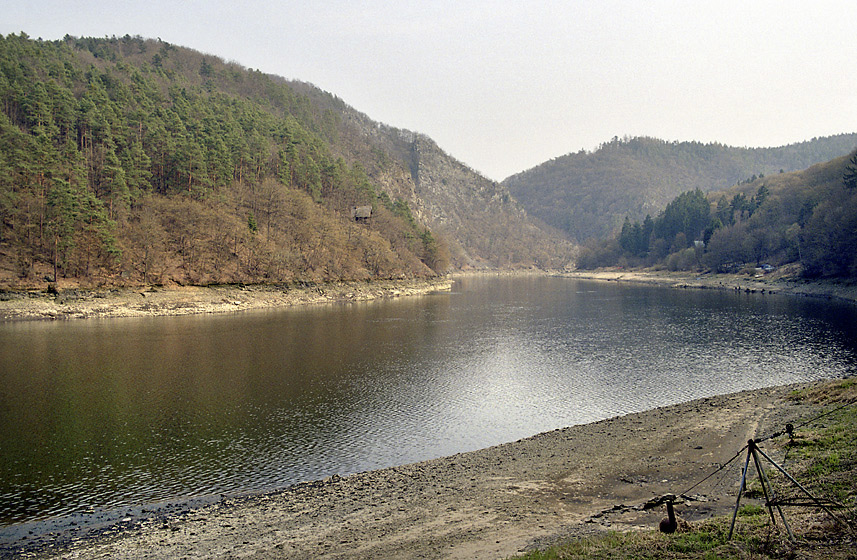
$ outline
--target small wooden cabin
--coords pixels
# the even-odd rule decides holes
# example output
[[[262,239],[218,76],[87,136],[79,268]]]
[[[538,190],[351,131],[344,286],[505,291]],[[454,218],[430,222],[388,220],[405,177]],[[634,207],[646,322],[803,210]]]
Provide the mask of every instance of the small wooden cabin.
[[[372,208],[371,204],[366,206],[358,206],[352,207],[351,212],[352,219],[357,222],[368,222],[371,218]]]

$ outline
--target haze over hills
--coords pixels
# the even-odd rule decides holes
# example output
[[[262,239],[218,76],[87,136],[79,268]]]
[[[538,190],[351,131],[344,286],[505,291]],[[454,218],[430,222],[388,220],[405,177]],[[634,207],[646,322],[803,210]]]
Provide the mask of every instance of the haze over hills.
[[[447,154],[426,136],[378,124],[333,96],[307,84],[294,83],[168,43],[136,37],[35,41],[22,34],[0,38],[0,268],[4,284],[31,284],[59,278],[76,279],[82,283],[156,283],[267,282],[425,276],[457,268],[563,266],[573,258],[574,245],[535,226],[502,185],[482,177]],[[372,206],[371,218],[356,224],[351,215],[355,206]]]
[[[428,136],[377,122],[330,94],[304,82],[289,82],[292,88],[312,99],[314,104],[338,115],[336,140],[331,143],[345,158],[361,162],[370,177],[377,181],[391,197],[406,201],[416,219],[451,239],[455,264],[463,267],[527,265],[550,267],[564,266],[573,258],[575,248],[555,232],[541,224],[535,224],[503,185],[486,178],[445,152]],[[493,255],[489,260],[479,255]]]
[[[615,139],[602,145],[595,151],[568,154],[507,178],[502,182],[531,215],[564,232],[572,239],[581,242],[591,238],[605,238],[615,233],[622,225],[625,218],[640,221],[649,213],[653,218],[679,193],[699,189],[705,192],[724,189],[737,183],[763,175],[800,170],[845,154],[857,146],[857,134],[842,134],[775,148],[737,148],[715,143],[671,142],[647,137]]]
[[[444,152],[428,136],[379,123],[316,86],[272,76],[189,49],[139,37],[32,40],[24,34],[0,37],[0,285],[34,285],[62,277],[86,284],[277,282],[428,276],[454,269],[543,267],[556,268],[574,264],[579,251],[572,240],[609,237],[626,220],[658,215],[677,194],[697,188],[704,192],[800,168],[847,153],[857,142],[857,134],[819,138],[785,147],[752,149],[644,138],[613,139],[595,151],[566,155],[496,183]],[[354,221],[353,207],[372,206],[371,219]]]

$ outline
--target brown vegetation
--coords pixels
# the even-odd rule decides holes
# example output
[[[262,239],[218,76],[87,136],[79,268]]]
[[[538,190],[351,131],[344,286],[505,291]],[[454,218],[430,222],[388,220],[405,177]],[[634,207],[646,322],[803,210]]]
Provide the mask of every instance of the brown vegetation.
[[[164,283],[190,284],[413,277],[440,275],[453,267],[519,267],[565,265],[571,258],[571,245],[536,228],[503,189],[449,157],[427,138],[374,123],[336,98],[306,84],[293,83],[164,42],[135,37],[34,41],[22,33],[0,39],[0,287],[44,286],[47,281],[93,285]],[[350,208],[371,205],[371,218],[354,222]]]

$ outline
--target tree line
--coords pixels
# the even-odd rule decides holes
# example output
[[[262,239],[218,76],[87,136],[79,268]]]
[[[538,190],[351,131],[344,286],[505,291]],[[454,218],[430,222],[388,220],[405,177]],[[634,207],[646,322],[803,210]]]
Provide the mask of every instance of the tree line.
[[[35,41],[22,34],[0,37],[0,259],[6,276],[20,279],[97,278],[114,283],[179,281],[191,282],[285,281],[300,278],[326,279],[430,275],[449,267],[447,243],[411,218],[406,203],[383,194],[359,162],[347,161],[331,149],[329,138],[337,136],[336,113],[317,110],[306,96],[263,74],[165,43],[136,37]],[[351,221],[350,207],[371,204],[374,214],[367,225]]]
[[[750,185],[759,180],[786,172],[797,171],[845,154],[857,144],[857,134],[842,134],[774,148],[736,148],[717,143],[673,142],[647,137],[623,138],[616,137],[593,150],[567,154],[508,178],[503,182],[530,214],[563,231],[572,239],[582,243],[592,238],[603,239],[612,235],[615,230],[622,227],[625,217],[642,222],[647,214],[654,216],[671,201],[683,192],[698,189],[705,193],[738,184]]]
[[[584,268],[603,266],[653,266],[679,270],[712,270],[720,272],[733,272],[766,264],[777,266],[793,263],[800,264],[804,275],[813,276],[857,277],[857,152],[803,171],[758,178],[751,182],[744,181],[727,191],[705,194],[699,189],[683,193],[674,199],[654,219],[649,215],[641,222],[626,218],[617,236],[604,241],[591,243],[583,253],[578,265]]]

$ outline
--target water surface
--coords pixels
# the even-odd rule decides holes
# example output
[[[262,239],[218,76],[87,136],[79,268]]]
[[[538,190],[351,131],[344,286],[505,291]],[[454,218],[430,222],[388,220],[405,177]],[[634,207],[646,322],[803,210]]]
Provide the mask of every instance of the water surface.
[[[192,497],[262,491],[335,474],[347,474],[477,449],[557,428],[726,392],[853,374],[857,368],[857,311],[854,306],[801,298],[716,291],[690,291],[544,277],[508,278],[476,277],[457,281],[452,292],[390,301],[208,316],[0,324],[0,525]]]

